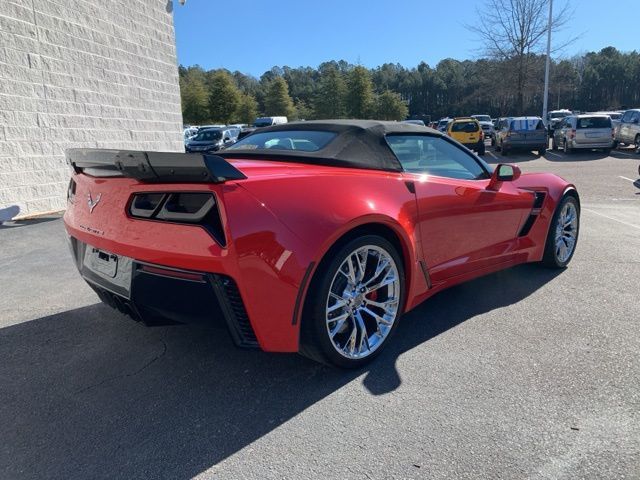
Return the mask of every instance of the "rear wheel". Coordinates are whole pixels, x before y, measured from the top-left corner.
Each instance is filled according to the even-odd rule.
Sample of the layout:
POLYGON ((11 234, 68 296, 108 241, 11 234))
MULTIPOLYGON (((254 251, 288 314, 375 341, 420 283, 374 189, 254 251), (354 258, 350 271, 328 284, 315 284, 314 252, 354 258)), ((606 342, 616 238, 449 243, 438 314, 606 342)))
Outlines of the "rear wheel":
POLYGON ((552 137, 552 150, 556 151, 558 150, 558 146, 555 140, 555 137, 552 137))
POLYGON ((546 241, 544 256, 542 261, 545 266, 552 268, 564 268, 570 261, 574 253, 578 238, 579 230, 579 205, 577 200, 574 196, 566 195, 560 202, 556 209, 550 225, 546 241))
POLYGON ((404 296, 404 272, 400 256, 391 243, 380 236, 367 235, 349 242, 330 255, 327 264, 322 266, 310 286, 303 321, 300 353, 313 360, 345 368, 356 368, 370 361, 378 355, 397 326, 404 296))
POLYGON ((478 145, 478 152, 477 152, 479 156, 484 156, 486 151, 486 147, 485 146, 484 141, 480 141, 482 142, 478 145))

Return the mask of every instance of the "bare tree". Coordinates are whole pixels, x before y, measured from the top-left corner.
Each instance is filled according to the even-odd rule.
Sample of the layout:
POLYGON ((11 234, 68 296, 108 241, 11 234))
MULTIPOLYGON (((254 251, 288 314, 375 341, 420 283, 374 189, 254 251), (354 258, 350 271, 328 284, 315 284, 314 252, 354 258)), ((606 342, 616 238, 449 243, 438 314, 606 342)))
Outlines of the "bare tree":
MULTIPOLYGON (((476 11, 480 22, 475 25, 467 25, 467 28, 477 34, 483 43, 482 52, 491 58, 507 61, 514 68, 507 72, 509 77, 503 79, 513 87, 513 92, 516 98, 516 103, 520 114, 524 107, 525 88, 530 83, 535 54, 543 54, 548 23, 549 0, 486 0, 484 5, 476 11)), ((557 11, 552 20, 552 31, 558 31, 566 24, 570 16, 569 4, 565 2, 558 8, 555 4, 553 9, 557 11)), ((554 52, 567 44, 554 47, 554 52)))

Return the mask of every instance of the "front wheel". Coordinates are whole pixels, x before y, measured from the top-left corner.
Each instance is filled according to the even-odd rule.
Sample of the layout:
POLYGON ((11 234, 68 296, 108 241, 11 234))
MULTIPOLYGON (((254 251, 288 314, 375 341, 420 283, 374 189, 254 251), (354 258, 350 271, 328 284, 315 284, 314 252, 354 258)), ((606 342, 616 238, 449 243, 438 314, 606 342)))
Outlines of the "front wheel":
POLYGON ((350 241, 327 258, 328 263, 321 266, 308 290, 303 321, 300 353, 313 360, 345 368, 356 368, 369 362, 379 354, 397 326, 401 312, 405 286, 403 265, 400 256, 392 244, 384 238, 373 235, 366 235, 350 241))
POLYGON ((579 229, 579 216, 580 208, 577 200, 574 196, 566 195, 559 203, 550 224, 545 246, 545 250, 542 263, 546 266, 552 268, 564 268, 570 261, 575 251, 578 239, 579 229))
POLYGON ((478 146, 478 148, 477 152, 479 156, 484 156, 486 151, 486 150, 484 142, 480 142, 482 143, 478 146))

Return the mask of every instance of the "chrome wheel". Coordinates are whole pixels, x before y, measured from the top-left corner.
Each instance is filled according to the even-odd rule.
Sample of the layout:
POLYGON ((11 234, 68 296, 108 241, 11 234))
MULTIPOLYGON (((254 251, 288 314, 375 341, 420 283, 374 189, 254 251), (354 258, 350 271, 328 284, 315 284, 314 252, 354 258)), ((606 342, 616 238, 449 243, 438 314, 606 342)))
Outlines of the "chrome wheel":
POLYGON ((578 228, 578 217, 575 205, 571 202, 567 202, 563 207, 558 218, 555 233, 555 252, 557 259, 560 263, 566 262, 572 254, 576 244, 578 228))
POLYGON ((397 319, 400 305, 401 287, 398 266, 389 252, 379 246, 365 245, 351 252, 341 264, 331 282, 325 310, 326 331, 333 348, 343 357, 352 360, 365 358, 377 350, 385 341, 397 319))

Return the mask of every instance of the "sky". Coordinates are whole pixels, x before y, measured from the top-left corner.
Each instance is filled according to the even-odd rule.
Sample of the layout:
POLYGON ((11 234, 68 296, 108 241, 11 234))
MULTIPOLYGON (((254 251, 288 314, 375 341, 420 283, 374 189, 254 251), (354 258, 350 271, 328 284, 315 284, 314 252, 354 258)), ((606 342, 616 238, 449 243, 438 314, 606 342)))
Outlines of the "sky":
MULTIPOLYGON (((477 9, 488 3, 484 0, 245 0, 239 2, 222 2, 214 0, 187 0, 183 7, 175 0, 174 13, 178 62, 186 66, 198 64, 206 69, 225 68, 231 71, 237 70, 258 77, 274 66, 317 66, 324 61, 341 59, 370 68, 386 63, 399 63, 406 67, 415 67, 422 61, 433 66, 446 57, 461 60, 479 58, 482 45, 464 25, 477 23, 477 9)), ((627 51, 640 48, 637 15, 624 15, 637 10, 640 0, 570 0, 574 11, 567 26, 553 40, 559 43, 580 36, 556 56, 566 57, 611 46, 627 51)), ((565 0, 554 0, 554 6, 562 5, 565 0)))

